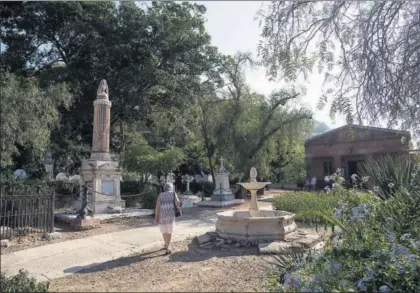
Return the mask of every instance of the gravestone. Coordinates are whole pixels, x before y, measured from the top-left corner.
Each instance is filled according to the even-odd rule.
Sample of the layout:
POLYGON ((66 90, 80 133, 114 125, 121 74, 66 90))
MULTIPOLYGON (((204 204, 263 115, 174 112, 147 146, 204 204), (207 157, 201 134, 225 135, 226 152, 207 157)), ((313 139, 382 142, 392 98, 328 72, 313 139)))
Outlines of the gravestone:
POLYGON ((221 157, 220 162, 221 160, 221 166, 218 173, 215 174, 215 189, 212 195, 211 196, 211 201, 231 201, 235 199, 235 197, 230 188, 229 179, 229 174, 223 164, 224 159, 221 157))
POLYGON ((53 172, 54 167, 54 163, 51 152, 49 151, 48 151, 45 156, 44 162, 44 166, 47 173, 47 176, 49 180, 53 180, 54 179, 53 172))
POLYGON ((61 172, 59 173, 58 173, 56 177, 56 181, 68 181, 68 178, 65 173, 61 172))
POLYGON ((22 169, 18 169, 14 171, 14 179, 25 179, 27 178, 27 174, 25 170, 22 169))
POLYGON ((72 181, 76 182, 80 182, 81 180, 81 176, 79 175, 73 175, 69 177, 69 181, 72 182, 72 181))
POLYGON ((187 189, 179 198, 182 204, 182 207, 185 208, 192 208, 194 204, 200 201, 200 198, 196 195, 193 194, 190 190, 190 183, 194 178, 191 176, 187 175, 185 176, 184 177, 185 182, 186 180, 187 189))
MULTIPOLYGON (((107 213, 111 210, 116 209, 125 209, 125 201, 121 199, 120 193, 121 169, 118 162, 112 160, 110 153, 110 113, 111 103, 109 100, 109 89, 106 81, 102 80, 98 88, 96 99, 94 102, 94 109, 93 134, 91 155, 89 159, 82 162, 81 175, 81 183, 89 188, 92 193, 88 201, 88 206, 92 209, 94 214, 98 214, 107 213)), ((75 205, 80 206, 80 202, 75 205)))

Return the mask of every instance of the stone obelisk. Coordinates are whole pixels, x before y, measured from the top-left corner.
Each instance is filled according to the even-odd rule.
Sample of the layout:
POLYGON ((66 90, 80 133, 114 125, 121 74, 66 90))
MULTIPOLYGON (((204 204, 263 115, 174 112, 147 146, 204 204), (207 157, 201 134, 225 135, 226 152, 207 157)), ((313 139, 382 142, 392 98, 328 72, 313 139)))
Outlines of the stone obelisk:
MULTIPOLYGON (((92 209, 94 214, 106 213, 120 211, 125 208, 125 201, 121 200, 120 191, 121 171, 118 162, 112 161, 110 153, 110 113, 111 103, 109 100, 109 92, 107 82, 103 79, 98 87, 96 99, 94 102, 94 117, 93 130, 92 149, 90 159, 83 161, 81 173, 82 177, 82 184, 88 187, 89 192, 88 205, 92 209)), ((76 209, 80 203, 75 206, 76 209)))
POLYGON ((94 120, 93 129, 92 150, 90 160, 101 160, 103 161, 111 159, 109 151, 110 139, 110 113, 111 103, 109 100, 108 86, 106 81, 102 80, 98 88, 96 100, 94 102, 94 120))

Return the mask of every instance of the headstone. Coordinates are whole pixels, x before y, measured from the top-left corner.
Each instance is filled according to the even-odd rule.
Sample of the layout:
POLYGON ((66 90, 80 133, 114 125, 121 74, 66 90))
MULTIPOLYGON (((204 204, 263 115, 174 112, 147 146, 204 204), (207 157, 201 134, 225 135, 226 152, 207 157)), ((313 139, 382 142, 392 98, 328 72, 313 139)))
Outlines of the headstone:
POLYGON ((14 179, 25 179, 27 178, 27 174, 25 170, 22 169, 18 169, 14 171, 14 179))
POLYGON ((57 174, 56 179, 58 181, 68 181, 68 179, 65 173, 61 172, 57 174))
POLYGON ((73 175, 69 177, 69 181, 71 182, 75 181, 73 182, 80 182, 81 180, 81 176, 79 175, 73 175))
POLYGON ((47 175, 49 180, 53 180, 54 179, 53 172, 54 167, 54 163, 51 152, 49 151, 48 151, 45 156, 44 162, 44 166, 46 171, 48 175, 47 175))
POLYGON ((216 173, 215 176, 215 183, 216 187, 211 197, 211 201, 231 201, 235 199, 235 197, 230 188, 229 179, 229 172, 226 172, 226 171, 223 165, 223 158, 221 158, 222 166, 224 170, 223 172, 216 173))
POLYGON ((190 191, 190 183, 192 180, 194 178, 188 175, 186 175, 185 177, 184 175, 184 179, 186 182, 186 192, 185 190, 184 195, 190 195, 194 194, 190 191))
POLYGON ((222 156, 220 159, 221 165, 219 171, 221 173, 225 172, 226 170, 226 168, 224 166, 223 161, 224 163, 224 159, 222 156))
POLYGON ((174 174, 172 173, 168 173, 166 177, 166 182, 168 183, 172 183, 172 185, 175 181, 174 178, 174 174))

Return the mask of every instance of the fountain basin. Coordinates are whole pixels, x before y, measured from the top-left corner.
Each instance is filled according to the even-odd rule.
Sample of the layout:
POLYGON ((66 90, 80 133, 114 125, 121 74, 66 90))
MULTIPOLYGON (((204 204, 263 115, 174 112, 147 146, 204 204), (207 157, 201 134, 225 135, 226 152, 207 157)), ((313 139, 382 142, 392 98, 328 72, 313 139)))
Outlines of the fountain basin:
POLYGON ((286 211, 270 210, 243 210, 235 211, 232 210, 219 213, 216 225, 216 231, 219 235, 222 238, 238 240, 259 241, 263 241, 284 240, 286 235, 296 230, 297 227, 294 221, 295 214, 286 211))

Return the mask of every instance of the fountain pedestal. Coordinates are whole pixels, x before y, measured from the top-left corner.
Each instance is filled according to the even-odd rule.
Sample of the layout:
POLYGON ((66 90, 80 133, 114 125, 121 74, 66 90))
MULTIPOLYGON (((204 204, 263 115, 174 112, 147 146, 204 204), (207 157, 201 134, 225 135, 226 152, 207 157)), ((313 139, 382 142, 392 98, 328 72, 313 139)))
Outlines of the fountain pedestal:
POLYGON ((257 196, 257 191, 263 188, 272 182, 256 182, 257 173, 255 168, 252 168, 250 174, 251 182, 241 183, 237 183, 251 192, 251 200, 249 210, 229 211, 218 213, 218 219, 216 225, 216 231, 221 238, 226 238, 236 240, 263 241, 280 240, 284 240, 286 234, 295 231, 297 227, 294 221, 295 214, 289 212, 272 210, 260 210, 258 205, 257 196))

